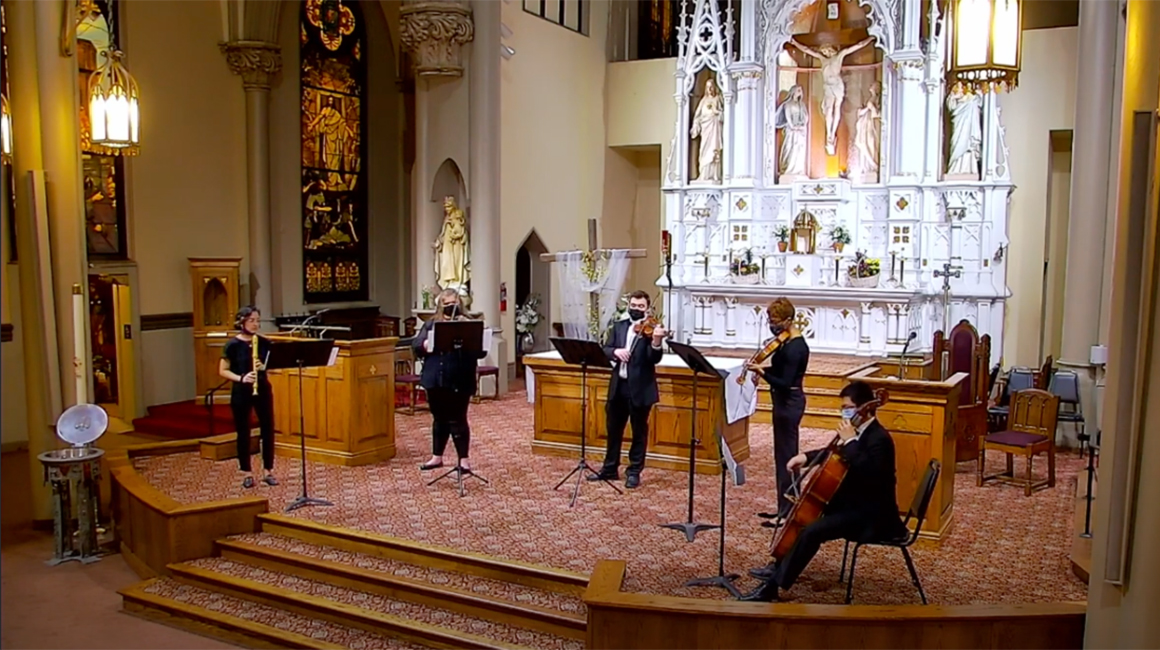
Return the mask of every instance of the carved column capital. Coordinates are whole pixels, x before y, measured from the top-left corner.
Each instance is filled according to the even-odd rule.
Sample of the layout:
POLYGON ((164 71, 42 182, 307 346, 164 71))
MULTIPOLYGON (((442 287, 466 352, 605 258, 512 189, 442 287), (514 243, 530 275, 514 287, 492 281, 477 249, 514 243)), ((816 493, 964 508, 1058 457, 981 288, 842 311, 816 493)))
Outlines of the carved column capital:
POLYGON ((232 41, 227 43, 221 43, 219 46, 232 73, 241 76, 245 90, 269 90, 271 80, 281 69, 282 64, 280 46, 270 43, 255 41, 232 41))
POLYGON ((463 73, 460 51, 461 46, 473 40, 474 28, 471 12, 464 2, 456 0, 404 0, 400 10, 402 43, 414 57, 416 74, 420 76, 437 76, 460 77, 463 73))

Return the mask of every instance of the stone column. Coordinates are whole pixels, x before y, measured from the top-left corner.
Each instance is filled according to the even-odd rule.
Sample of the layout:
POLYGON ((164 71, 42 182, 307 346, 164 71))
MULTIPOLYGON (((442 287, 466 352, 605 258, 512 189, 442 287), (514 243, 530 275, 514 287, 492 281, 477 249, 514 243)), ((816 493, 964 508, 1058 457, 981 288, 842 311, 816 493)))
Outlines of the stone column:
MULTIPOLYGON (((893 110, 899 112, 898 125, 926 125, 927 93, 924 85, 925 65, 920 52, 913 54, 904 54, 893 58, 893 69, 900 82, 896 87, 900 90, 892 99, 893 110)), ((902 146, 892 169, 880 169, 880 180, 885 183, 892 176, 917 182, 922 174, 925 153, 923 143, 929 135, 929 129, 924 129, 923 140, 902 146)), ((909 133, 909 129, 903 128, 902 133, 909 133)), ((884 139, 882 144, 886 145, 889 141, 884 139)))
MULTIPOLYGON (((1107 73, 1115 68, 1119 10, 1118 3, 1101 0, 1083 0, 1080 4, 1077 75, 1082 92, 1077 94, 1073 148, 1073 168, 1070 200, 1061 358, 1057 365, 1077 371, 1081 381, 1081 400, 1087 411, 1095 414, 1094 372, 1090 364, 1090 348, 1099 342, 1099 312, 1101 301, 1105 229, 1108 217, 1108 187, 1113 182, 1112 169, 1114 75, 1107 73)), ((1061 427, 1061 432, 1070 439, 1074 435, 1072 427, 1061 427)), ((1094 422, 1087 428, 1094 433, 1094 422)))
POLYGON ((271 43, 252 41, 231 41, 220 46, 231 72, 242 77, 245 94, 247 134, 247 201, 249 228, 249 299, 267 317, 273 317, 271 257, 269 142, 269 93, 271 80, 281 69, 280 46, 271 43))
POLYGON ((760 65, 753 63, 736 63, 729 67, 735 90, 732 114, 732 128, 724 155, 731 160, 731 178, 738 184, 749 186, 754 185, 754 178, 760 174, 760 147, 752 136, 761 132, 762 116, 762 73, 760 65), (748 137, 737 137, 743 133, 748 137))
POLYGON ((426 79, 418 78, 415 84, 415 110, 416 152, 413 176, 413 213, 414 261, 415 267, 413 276, 416 286, 417 307, 422 308, 422 290, 436 284, 433 244, 438 235, 439 220, 431 197, 433 178, 429 149, 429 93, 426 79))
MULTIPOLYGON (((476 30, 470 61, 469 90, 470 175, 469 180, 472 256, 471 263, 472 273, 473 310, 483 312, 487 327, 502 328, 499 307, 501 239, 500 198, 500 89, 501 3, 493 0, 475 0, 473 14, 476 30)), ((491 350, 493 362, 501 368, 498 390, 506 393, 506 348, 502 343, 491 350)))

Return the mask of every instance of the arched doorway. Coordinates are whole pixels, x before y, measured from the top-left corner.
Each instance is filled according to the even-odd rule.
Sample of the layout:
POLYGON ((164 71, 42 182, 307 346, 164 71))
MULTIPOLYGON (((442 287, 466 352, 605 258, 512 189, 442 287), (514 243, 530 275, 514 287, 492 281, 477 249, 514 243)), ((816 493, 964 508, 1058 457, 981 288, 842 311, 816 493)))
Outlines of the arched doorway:
POLYGON ((528 303, 529 299, 535 297, 539 300, 537 311, 542 317, 532 332, 532 345, 529 349, 522 345, 521 336, 517 328, 516 342, 517 368, 522 366, 520 359, 525 352, 536 352, 552 349, 549 340, 551 329, 550 323, 551 307, 551 272, 550 263, 541 260, 539 255, 549 252, 533 228, 516 252, 515 269, 515 291, 514 295, 517 314, 522 306, 528 303))

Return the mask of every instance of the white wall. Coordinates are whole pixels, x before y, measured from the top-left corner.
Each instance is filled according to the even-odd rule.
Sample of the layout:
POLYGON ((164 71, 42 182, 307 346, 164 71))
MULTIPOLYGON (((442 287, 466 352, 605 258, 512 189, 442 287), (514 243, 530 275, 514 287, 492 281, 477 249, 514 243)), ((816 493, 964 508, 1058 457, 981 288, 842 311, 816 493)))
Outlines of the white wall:
POLYGON ((1051 130, 1073 130, 1076 92, 1076 67, 1077 27, 1026 31, 1023 35, 1022 70, 1017 90, 999 96, 1007 144, 1010 151, 1011 177, 1017 188, 1013 194, 1010 208, 1008 268, 1008 285, 1013 295, 1008 302, 1003 353, 1004 365, 1038 366, 1043 361, 1037 357, 1042 320, 1043 292, 1042 282, 1048 205, 1048 188, 1052 155, 1050 137, 1051 130))

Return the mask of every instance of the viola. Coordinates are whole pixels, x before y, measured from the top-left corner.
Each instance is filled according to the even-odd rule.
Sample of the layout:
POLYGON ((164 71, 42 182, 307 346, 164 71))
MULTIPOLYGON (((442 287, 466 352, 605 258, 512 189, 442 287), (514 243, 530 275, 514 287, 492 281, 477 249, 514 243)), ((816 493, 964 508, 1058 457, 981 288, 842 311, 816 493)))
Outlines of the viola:
MULTIPOLYGON (((777 336, 772 338, 764 344, 762 348, 755 352, 746 363, 746 367, 763 363, 771 357, 784 343, 790 339, 792 334, 788 328, 781 331, 777 336)), ((746 373, 741 373, 736 380, 739 385, 743 385, 750 375, 746 373)), ((751 374, 755 385, 758 377, 756 373, 751 374)))
MULTIPOLYGON (((651 338, 654 334, 656 328, 663 325, 660 320, 650 315, 633 326, 635 334, 642 337, 651 338)), ((673 332, 666 332, 665 339, 672 338, 673 332)))
MULTIPOLYGON (((804 528, 821 518, 826 507, 840 486, 848 470, 847 463, 838 451, 841 445, 841 438, 836 434, 826 447, 806 466, 801 469, 803 476, 799 483, 799 495, 786 494, 794 504, 784 523, 774 534, 769 550, 774 560, 781 561, 793 547, 804 528)), ((850 423, 856 428, 863 425, 889 397, 883 388, 875 392, 875 399, 859 407, 850 423)))

